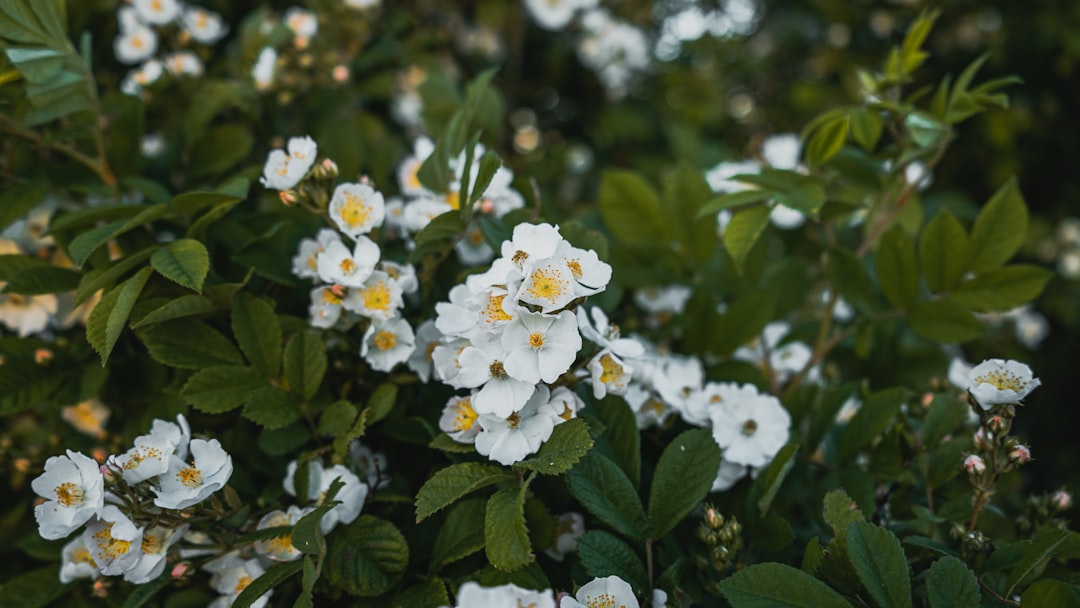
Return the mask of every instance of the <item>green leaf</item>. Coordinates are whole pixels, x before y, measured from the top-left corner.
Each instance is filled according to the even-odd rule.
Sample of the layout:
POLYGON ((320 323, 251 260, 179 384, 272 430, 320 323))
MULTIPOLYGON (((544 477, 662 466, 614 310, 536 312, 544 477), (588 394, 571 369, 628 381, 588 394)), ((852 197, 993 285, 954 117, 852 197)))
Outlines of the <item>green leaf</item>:
POLYGON ((609 171, 602 174, 599 192, 599 210, 605 224, 617 239, 627 244, 667 243, 671 240, 667 219, 664 214, 657 193, 640 175, 626 171, 609 171))
POLYGON ((488 501, 485 512, 484 534, 485 538, 485 552, 488 560, 495 568, 507 572, 517 570, 535 559, 533 555, 524 515, 525 487, 512 487, 499 490, 488 501))
POLYGON ((1006 311, 1030 302, 1039 296, 1052 276, 1052 272, 1040 267, 1029 265, 1012 265, 983 271, 956 286, 951 295, 951 299, 957 303, 979 312, 1006 311))
POLYGON ((1021 599, 1021 606, 1043 606, 1059 608, 1080 608, 1080 596, 1074 587, 1057 580, 1044 578, 1035 582, 1023 592, 1021 599))
POLYGON ((138 585, 125 600, 121 608, 139 608, 148 602, 161 591, 173 583, 174 579, 167 575, 162 575, 152 581, 138 585))
POLYGON ((1045 564, 1052 556, 1054 552, 1069 537, 1069 531, 1056 528, 1045 528, 1028 543, 1024 552, 1019 561, 1010 572, 1004 588, 1003 597, 1010 597, 1014 591, 1029 574, 1045 564))
POLYGON ((936 341, 954 343, 962 343, 981 337, 985 332, 985 327, 967 308, 950 299, 917 302, 907 312, 907 319, 913 331, 924 338, 936 341))
POLYGON ((145 329, 138 334, 153 358, 160 363, 174 367, 193 369, 223 365, 242 365, 244 361, 232 343, 222 334, 204 322, 191 319, 181 319, 158 324, 145 329))
POLYGON ((996 192, 981 210, 974 224, 971 235, 971 248, 970 269, 976 273, 1000 266, 1013 257, 1023 243, 1026 236, 1028 223, 1028 210, 1015 179, 1011 179, 996 192))
POLYGON ((798 444, 787 444, 779 451, 767 467, 752 483, 748 498, 748 509, 756 508, 759 515, 765 515, 769 509, 784 480, 794 465, 794 460, 799 448, 798 444))
POLYGON ((431 572, 436 572, 443 566, 457 561, 482 550, 485 544, 484 531, 485 501, 478 498, 471 498, 459 502, 451 508, 435 539, 431 559, 431 572))
POLYGON ((472 184, 469 196, 468 204, 462 207, 470 209, 477 201, 481 199, 490 184, 492 179, 503 164, 500 158, 493 151, 487 150, 480 159, 478 171, 475 182, 472 184))
POLYGON ((850 122, 849 117, 845 115, 837 117, 828 121, 815 130, 813 135, 807 143, 804 155, 810 167, 819 167, 827 162, 838 153, 847 138, 850 122))
POLYGON ((236 408, 245 403, 255 390, 266 386, 265 380, 252 368, 241 366, 220 366, 206 368, 197 372, 188 379, 180 393, 181 397, 189 404, 203 412, 212 413, 223 413, 236 408))
POLYGON ((180 285, 201 293, 203 283, 209 270, 209 255, 204 245, 196 240, 184 238, 174 241, 154 253, 151 258, 151 266, 164 277, 180 285))
POLYGON ((0 231, 4 230, 13 223, 24 217, 48 195, 50 185, 45 181, 35 181, 24 184, 6 185, 4 191, 0 193, 0 231))
POLYGON ((883 291, 890 302, 899 308, 906 309, 912 304, 918 292, 919 274, 914 244, 911 238, 899 226, 895 226, 884 234, 880 240, 877 252, 876 265, 877 274, 883 291))
POLYGON ((428 444, 431 448, 450 453, 475 453, 475 447, 471 444, 457 442, 444 433, 438 435, 428 444))
POLYGON ((866 446, 885 431, 889 423, 899 412, 901 407, 908 397, 908 390, 902 387, 895 387, 876 392, 869 396, 848 424, 840 438, 837 450, 837 462, 841 464, 852 460, 866 446))
POLYGON ((752 566, 736 573, 720 582, 719 587, 721 592, 734 608, 851 608, 851 604, 824 583, 800 570, 778 563, 764 563, 752 566))
POLYGON ((646 570, 639 556, 626 542, 612 534, 603 530, 590 530, 578 539, 578 554, 587 573, 594 578, 601 578, 614 575, 629 583, 636 594, 640 594, 649 587, 646 570))
POLYGON ((710 490, 721 463, 721 450, 709 431, 701 429, 683 432, 666 447, 658 462, 650 491, 648 516, 649 520, 650 538, 659 539, 675 527, 679 522, 702 502, 710 490))
POLYGON ((357 407, 347 401, 342 400, 332 404, 322 411, 319 417, 317 432, 320 436, 336 437, 349 431, 359 414, 357 407))
POLYGON ((663 207, 666 216, 670 218, 669 225, 682 251, 702 262, 709 260, 716 248, 717 236, 715 225, 710 221, 697 221, 699 209, 714 196, 713 192, 701 170, 684 162, 679 165, 677 169, 664 175, 663 186, 663 207))
POLYGON ((574 418, 556 426, 549 439, 542 444, 536 455, 516 463, 513 468, 532 470, 544 475, 559 475, 571 469, 593 446, 593 442, 589 435, 588 426, 581 418, 574 418))
POLYGON ((233 601, 232 606, 236 608, 248 608, 258 599, 266 593, 301 571, 303 566, 302 561, 295 561, 278 563, 269 568, 261 575, 251 581, 233 601))
POLYGON ((70 591, 75 586, 71 583, 66 584, 58 583, 58 564, 51 564, 42 568, 19 574, 0 584, 0 591, 3 595, 5 607, 14 608, 43 608, 56 605, 55 601, 70 591))
POLYGON ((713 324, 708 350, 719 356, 726 356, 744 344, 760 336, 765 326, 772 320, 776 297, 772 290, 753 290, 730 303, 727 310, 717 318, 710 312, 707 322, 713 324))
POLYGON ((872 314, 881 307, 877 294, 869 274, 859 259, 849 250, 837 248, 829 249, 828 262, 828 273, 831 281, 840 295, 856 309, 865 314, 872 314))
POLYGON ((923 444, 927 446, 936 446, 948 435, 957 429, 966 419, 970 408, 950 394, 939 394, 933 398, 930 404, 920 432, 923 444))
POLYGON ((171 320, 206 314, 215 311, 217 308, 213 301, 203 296, 197 295, 186 295, 170 301, 146 314, 131 325, 132 330, 171 320))
POLYGON ((863 521, 855 521, 850 524, 847 534, 848 555, 855 572, 877 606, 881 608, 911 608, 912 604, 909 573, 906 559, 899 541, 889 530, 863 521))
POLYGON ((615 461, 626 474, 636 489, 640 488, 641 464, 641 435, 636 423, 636 419, 632 410, 628 408, 622 398, 612 398, 602 400, 594 404, 595 413, 605 427, 604 436, 612 450, 615 461))
POLYGON ((774 197, 774 193, 770 190, 755 188, 721 195, 712 199, 700 208, 696 215, 696 219, 710 218, 714 216, 720 211, 763 201, 768 200, 774 197))
POLYGON ((771 191, 776 201, 813 218, 817 218, 818 212, 825 201, 825 193, 820 179, 793 171, 776 169, 765 169, 755 174, 747 174, 735 176, 735 180, 756 185, 767 190, 771 191))
POLYGON ((301 517, 294 525, 290 541, 296 549, 309 556, 322 556, 326 548, 324 536, 321 529, 321 522, 325 515, 341 502, 333 499, 344 486, 344 482, 340 477, 333 479, 320 505, 301 517))
POLYGON ((768 206, 755 206, 738 210, 724 229, 722 238, 726 249, 731 256, 738 273, 742 273, 745 260, 751 249, 763 232, 769 221, 771 210, 768 206))
POLYGON ((318 578, 319 574, 314 561, 310 555, 303 556, 303 563, 301 585, 301 592, 294 604, 292 608, 314 608, 313 591, 314 585, 318 578))
POLYGON ((225 172, 248 156, 254 146, 254 136, 247 124, 229 123, 210 128, 190 150, 187 172, 191 178, 196 179, 220 174, 225 172))
POLYGON ((3 293, 29 296, 67 292, 75 289, 78 285, 82 276, 79 272, 69 269, 57 267, 45 262, 40 268, 19 272, 14 276, 7 279, 7 283, 3 288, 3 293))
POLYGON ((424 483, 417 494, 416 507, 417 523, 423 520, 468 494, 484 487, 516 478, 500 465, 472 462, 452 465, 438 471, 424 483))
POLYGON ((927 575, 927 596, 931 608, 979 608, 981 600, 979 586, 975 576, 967 566, 957 558, 947 556, 938 559, 929 569, 927 575))
MULTIPOLYGON (((94 228, 74 238, 69 244, 68 249, 69 256, 76 265, 81 267, 93 252, 108 241, 121 235, 133 229, 163 217, 170 211, 167 204, 157 204, 147 207, 135 207, 141 210, 129 220, 118 220, 105 225, 94 228)), ((58 230, 57 223, 54 223, 50 230, 58 230)))
POLYGON ((368 413, 367 422, 370 424, 380 421, 390 414, 397 400, 398 390, 397 385, 388 382, 384 382, 377 387, 373 392, 368 402, 367 407, 368 413))
POLYGON ((930 115, 918 112, 913 112, 906 117, 904 123, 913 142, 921 148, 930 148, 938 144, 941 139, 947 132, 947 127, 942 123, 930 115))
POLYGON ((250 394, 243 409, 243 416, 259 425, 272 430, 283 428, 300 419, 302 415, 299 404, 287 393, 275 386, 264 386, 257 389, 250 394))
POLYGON ((951 290, 967 271, 971 252, 970 240, 960 222, 947 209, 942 209, 926 227, 922 234, 920 242, 920 253, 922 264, 922 269, 927 285, 931 292, 938 293, 951 290))
POLYGON ((445 584, 441 578, 431 577, 404 590, 394 601, 391 608, 437 608, 451 604, 445 584))
POLYGON ((102 359, 102 366, 105 365, 127 321, 132 309, 140 295, 151 273, 150 268, 144 268, 135 275, 103 296, 90 314, 87 324, 87 340, 102 359))
POLYGON ((242 198, 234 195, 216 191, 190 191, 181 194, 172 199, 172 205, 176 210, 185 215, 192 217, 202 210, 232 202, 240 202, 242 198))
POLYGON ((152 246, 127 256, 106 268, 89 271, 83 275, 76 292, 75 304, 79 306, 99 290, 107 288, 129 272, 139 266, 149 258, 158 247, 152 246))
POLYGON ((354 596, 373 597, 389 591, 401 580, 409 561, 409 547, 403 535, 392 523, 364 514, 343 529, 339 528, 330 538, 329 547, 324 566, 324 570, 331 584, 354 596))
POLYGON ((424 253, 430 252, 434 248, 440 247, 443 242, 462 234, 465 230, 466 226, 460 214, 452 210, 442 213, 434 218, 416 235, 415 240, 417 246, 412 255, 412 259, 417 259, 424 253))
POLYGON ((286 379, 291 390, 305 402, 310 401, 317 393, 327 369, 326 349, 322 340, 319 336, 306 332, 293 335, 285 346, 283 367, 286 379))
POLYGON ((649 528, 648 521, 637 493, 632 484, 620 468, 609 459, 596 451, 592 451, 566 474, 565 481, 570 494, 600 520, 628 538, 639 539, 647 536, 649 528))
POLYGON ((853 111, 850 116, 850 128, 853 139, 868 152, 872 152, 880 139, 884 125, 879 113, 874 110, 864 108, 853 111))
POLYGON ((282 356, 282 336, 280 324, 272 308, 266 301, 247 292, 240 292, 234 301, 231 322, 232 331, 242 351, 254 368, 268 378, 275 378, 280 372, 282 356))

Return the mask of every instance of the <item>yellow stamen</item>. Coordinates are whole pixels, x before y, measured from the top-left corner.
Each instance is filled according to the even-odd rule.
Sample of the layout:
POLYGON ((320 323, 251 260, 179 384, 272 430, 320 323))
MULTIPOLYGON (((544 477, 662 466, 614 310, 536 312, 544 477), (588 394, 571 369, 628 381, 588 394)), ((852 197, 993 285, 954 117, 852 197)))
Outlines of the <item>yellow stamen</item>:
POLYGON ((373 341, 375 347, 382 351, 390 350, 397 345, 397 337, 394 333, 384 330, 380 330, 375 335, 373 341))
POLYGON ((71 482, 64 482, 54 488, 54 491, 57 497, 57 501, 64 507, 76 507, 82 505, 85 499, 84 491, 71 482))

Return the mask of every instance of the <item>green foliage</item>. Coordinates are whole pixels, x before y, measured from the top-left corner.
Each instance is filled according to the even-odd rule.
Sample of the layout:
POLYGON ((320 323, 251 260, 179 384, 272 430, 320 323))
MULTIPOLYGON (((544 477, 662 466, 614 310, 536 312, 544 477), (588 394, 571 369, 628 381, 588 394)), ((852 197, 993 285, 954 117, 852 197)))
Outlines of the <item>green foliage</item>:
POLYGON ((640 558, 630 546, 618 537, 603 530, 590 530, 578 539, 578 550, 582 563, 589 575, 598 578, 609 576, 617 576, 630 584, 637 594, 648 586, 646 570, 640 558))
POLYGON ((963 608, 977 608, 980 604, 980 596, 978 583, 973 572, 958 559, 950 556, 945 556, 935 561, 928 571, 927 576, 927 596, 931 608, 944 608, 948 607, 963 608))
POLYGON ((151 273, 150 268, 144 268, 132 277, 103 296, 92 312, 87 323, 87 340, 101 357, 102 365, 105 365, 128 320, 129 316, 151 273))
POLYGON ((525 488, 511 488, 500 489, 488 500, 485 511, 484 524, 485 554, 488 560, 495 568, 505 571, 514 571, 526 565, 534 559, 524 512, 525 488))
POLYGON ((852 605, 839 594, 820 581, 801 571, 782 564, 774 563, 764 563, 747 568, 720 582, 720 590, 734 608, 848 608, 852 605))
POLYGON ((529 470, 546 475, 560 475, 571 469, 592 448, 593 442, 589 435, 587 424, 579 418, 575 418, 556 426, 548 440, 539 449, 535 456, 523 460, 515 464, 515 468, 529 470))
POLYGON ((240 292, 234 302, 231 319, 232 331, 242 351, 254 368, 268 378, 274 378, 280 373, 282 360, 282 331, 273 310, 266 301, 258 298, 249 293, 240 292))
POLYGON ((285 377, 288 382, 290 389, 304 401, 310 401, 317 393, 327 370, 327 359, 325 347, 320 337, 310 333, 300 332, 290 338, 284 349, 284 358, 283 365, 285 377))
POLYGON ((598 519, 618 532, 629 538, 644 538, 648 533, 648 521, 640 499, 633 485, 620 468, 605 456, 593 451, 573 467, 566 475, 566 484, 570 494, 598 519))
POLYGON ((470 493, 493 484, 513 479, 512 475, 498 465, 478 463, 461 463, 441 469, 429 478, 420 489, 416 498, 416 513, 418 523, 470 493))
POLYGON ((201 292, 204 281, 209 270, 209 255, 204 245, 197 241, 190 239, 181 239, 168 244, 155 252, 150 259, 151 265, 159 274, 176 283, 197 292, 201 292))
POLYGON ((402 577, 409 561, 409 546, 401 533, 392 523, 364 513, 356 520, 331 537, 324 567, 328 580, 352 596, 373 597, 385 593, 394 587, 402 577))
POLYGON ((863 521, 853 521, 847 529, 847 551, 853 568, 863 585, 877 606, 884 608, 910 608, 912 604, 910 589, 910 581, 906 559, 898 539, 888 530, 863 521))
POLYGON ((462 500, 450 508, 434 542, 431 559, 430 571, 437 571, 443 566, 465 558, 483 549, 485 545, 485 502, 481 499, 474 498, 462 500))
POLYGON ((700 504, 711 488, 721 461, 721 450, 707 430, 692 430, 679 435, 665 449, 658 462, 650 491, 648 517, 650 538, 662 538, 681 520, 700 504))

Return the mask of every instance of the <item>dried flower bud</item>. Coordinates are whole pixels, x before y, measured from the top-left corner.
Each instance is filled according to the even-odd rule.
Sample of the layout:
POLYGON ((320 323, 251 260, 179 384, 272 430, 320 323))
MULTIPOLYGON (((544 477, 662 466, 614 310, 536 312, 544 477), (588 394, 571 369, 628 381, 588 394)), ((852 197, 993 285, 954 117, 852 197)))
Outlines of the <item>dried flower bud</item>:
POLYGON ((978 475, 986 471, 986 465, 983 459, 977 455, 972 454, 966 457, 963 463, 964 468, 969 474, 978 475))

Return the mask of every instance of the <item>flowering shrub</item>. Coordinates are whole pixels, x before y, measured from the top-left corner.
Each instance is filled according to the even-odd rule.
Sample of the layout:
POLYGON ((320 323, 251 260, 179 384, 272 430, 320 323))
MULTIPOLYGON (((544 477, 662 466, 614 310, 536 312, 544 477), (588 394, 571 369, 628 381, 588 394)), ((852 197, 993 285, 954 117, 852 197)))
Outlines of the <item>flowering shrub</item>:
POLYGON ((1010 77, 979 82, 980 58, 956 76, 915 89, 937 13, 916 14, 879 69, 857 71, 858 92, 793 133, 769 133, 746 154, 708 159, 685 152, 709 138, 677 111, 656 109, 674 132, 669 149, 632 145, 640 116, 629 110, 701 44, 740 44, 760 20, 753 2, 655 7, 659 27, 595 0, 478 2, 475 16, 455 4, 314 0, 304 6, 226 13, 178 0, 138 0, 88 8, 53 0, 16 0, 0 5, 3 238, 0 242, 0 413, 5 420, 0 453, 11 494, 0 529, 16 559, 0 579, 5 605, 309 606, 342 603, 360 606, 904 606, 1068 605, 1079 593, 1069 560, 1080 557, 1080 538, 1067 527, 1068 491, 1021 499, 1016 471, 1040 452, 1013 431, 1040 382, 1029 365, 999 356, 971 366, 958 343, 990 353, 1006 339, 1000 320, 1010 318, 1022 345, 1045 338, 1045 320, 1028 308, 1053 275, 1041 266, 1013 261, 1024 243, 1030 213, 1015 180, 1008 180, 973 214, 923 197, 966 119, 1006 104, 1010 77), (577 111, 607 126, 593 132, 594 149, 559 134, 577 111), (558 58, 533 75, 522 69, 524 31, 558 58), (590 103, 575 107, 575 78, 598 91, 590 103))

